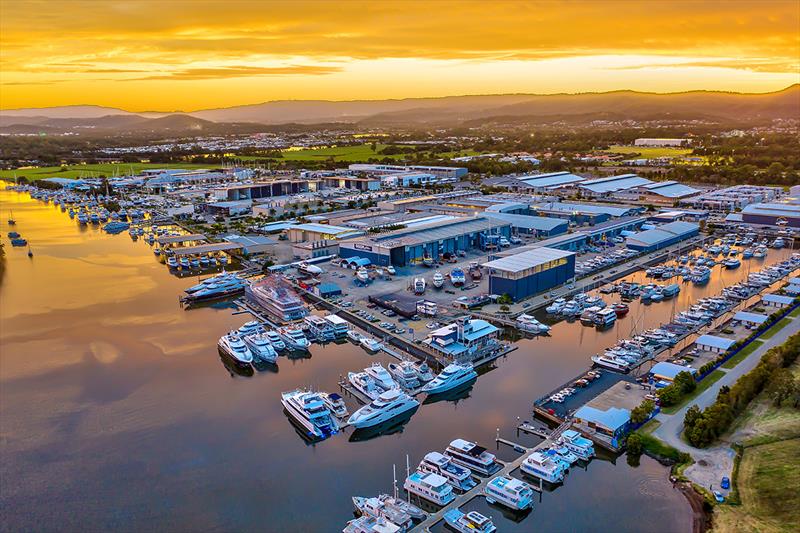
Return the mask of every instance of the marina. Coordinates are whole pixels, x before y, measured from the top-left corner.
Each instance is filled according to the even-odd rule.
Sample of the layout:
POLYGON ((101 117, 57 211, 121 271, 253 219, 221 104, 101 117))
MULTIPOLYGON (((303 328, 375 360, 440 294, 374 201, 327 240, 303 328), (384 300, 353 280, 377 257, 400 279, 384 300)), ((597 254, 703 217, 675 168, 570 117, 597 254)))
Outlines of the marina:
MULTIPOLYGON (((494 412, 492 393, 498 386, 512 392, 504 400, 501 434, 512 434, 520 423, 514 421, 515 416, 529 417, 531 401, 539 395, 545 394, 552 383, 562 382, 587 367, 588 357, 604 344, 608 346, 625 329, 620 324, 640 315, 639 306, 644 305, 637 301, 629 302, 630 311, 626 319, 619 320, 608 330, 593 330, 565 322, 552 322, 535 314, 537 322, 550 325, 549 336, 521 339, 512 346, 517 350, 507 357, 496 357, 477 365, 478 380, 464 392, 447 399, 422 405, 410 420, 380 436, 353 432, 353 428, 342 427, 339 435, 309 446, 325 448, 326 453, 347 456, 346 446, 357 446, 362 460, 369 464, 357 468, 348 476, 354 487, 352 494, 377 493, 385 483, 374 471, 386 471, 386 457, 404 457, 406 453, 421 457, 449 442, 463 423, 473 427, 468 437, 477 441, 491 441, 496 429, 494 425, 481 420, 481 413, 488 415, 494 412), (581 330, 578 341, 581 350, 575 356, 565 356, 560 346, 575 343, 575 327, 581 330), (520 374, 526 377, 526 385, 520 389, 514 386, 520 374), (536 353, 535 365, 529 366, 524 361, 536 353), (365 485, 355 479, 371 480, 365 485)), ((299 385, 313 385, 315 390, 336 391, 343 369, 364 369, 377 360, 386 365, 409 358, 404 347, 414 347, 422 357, 430 357, 436 362, 436 353, 426 351, 423 345, 408 342, 400 336, 387 334, 383 329, 342 308, 309 298, 313 304, 334 311, 348 322, 368 332, 377 333, 385 346, 393 342, 400 343, 374 355, 348 341, 343 344, 328 342, 311 346, 306 357, 279 356, 272 368, 254 364, 246 372, 217 357, 215 364, 227 380, 218 393, 228 396, 230 392, 264 379, 276 383, 257 395, 271 397, 259 403, 280 408, 280 391, 292 391, 299 385)), ((103 235, 102 245, 128 254, 130 249, 141 250, 142 267, 149 272, 148 276, 159 280, 160 289, 128 298, 146 298, 149 311, 159 309, 168 315, 179 313, 180 320, 195 323, 194 330, 185 332, 186 338, 209 337, 211 347, 222 333, 237 329, 251 318, 231 313, 249 308, 245 300, 234 300, 235 309, 226 304, 218 308, 201 307, 186 311, 174 307, 174 295, 181 293, 191 284, 169 274, 142 244, 103 235), (172 294, 154 307, 153 298, 163 298, 163 292, 172 294)), ((279 429, 277 436, 284 444, 282 448, 287 457, 305 457, 300 439, 283 413, 268 416, 272 426, 279 429)), ((607 466, 619 475, 636 476, 641 473, 624 466, 608 464, 606 459, 594 459, 587 471, 577 471, 582 476, 591 476, 594 487, 602 481, 597 476, 614 478, 607 466)), ((574 483, 569 479, 551 500, 575 505, 583 483, 574 483)), ((662 303, 643 316, 641 327, 654 327, 673 313, 672 307, 662 303)), ((70 219, 52 214, 55 218, 47 222, 60 231, 63 238, 80 230, 80 226, 64 225, 70 219)), ((341 511, 349 507, 347 501, 339 501, 322 513, 341 524, 346 523, 341 511)), ((39 230, 23 226, 25 209, 47 210, 47 206, 28 205, 24 210, 14 205, 19 226, 32 238, 39 230)), ((698 290, 707 291, 721 289, 713 275, 707 286, 681 291, 671 302, 689 301, 688 293, 698 290)), ((490 508, 479 511, 491 517, 496 525, 504 530, 512 523, 490 508)), ((44 237, 38 257, 43 265, 51 259, 50 246, 44 237)), ((558 520, 556 515, 540 506, 536 510, 538 521, 558 520)), ((522 431, 515 444, 528 449, 536 448, 537 442, 526 442, 526 434, 522 431)), ((183 373, 192 374, 201 369, 207 376, 209 368, 201 356, 198 369, 184 368, 183 373)), ((226 416, 245 421, 254 419, 239 409, 235 415, 226 410, 226 416)), ((358 409, 358 403, 344 395, 345 406, 351 414, 358 409)), ((463 509, 478 505, 482 498, 461 499, 463 509)), ((738 280, 747 273, 743 268, 724 271, 724 276, 736 275, 738 280)), ((268 317, 253 307, 255 318, 270 325, 268 317)), ((681 506, 686 504, 677 496, 672 504, 681 506)), ((632 495, 629 501, 634 502, 646 495, 632 495)), ((91 243, 100 233, 87 233, 91 243)), ((659 468, 643 460, 646 469, 659 468)), ((180 443, 181 437, 173 434, 170 439, 180 443)), ((502 444, 498 451, 504 453, 503 448, 514 449, 502 444)), ((140 334, 133 333, 130 342, 140 334)), ((153 442, 148 445, 150 449, 157 445, 153 442)), ((15 297, 13 292, 3 298, 15 297)))

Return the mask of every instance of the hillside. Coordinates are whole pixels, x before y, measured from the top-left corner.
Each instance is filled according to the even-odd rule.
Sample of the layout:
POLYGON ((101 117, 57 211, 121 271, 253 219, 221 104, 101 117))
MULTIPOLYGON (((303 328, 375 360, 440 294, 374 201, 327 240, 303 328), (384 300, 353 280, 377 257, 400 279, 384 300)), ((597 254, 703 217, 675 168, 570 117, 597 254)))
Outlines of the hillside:
POLYGON ((486 123, 532 123, 562 121, 570 123, 587 123, 593 120, 624 120, 702 119, 723 122, 767 121, 778 118, 800 118, 800 85, 795 85, 773 93, 753 94, 703 91, 663 94, 622 91, 599 93, 541 95, 493 95, 391 100, 330 101, 314 100, 281 101, 191 112, 159 115, 155 113, 134 114, 123 110, 96 106, 78 106, 0 111, 0 128, 15 125, 37 125, 49 128, 90 128, 139 131, 255 131, 267 125, 333 123, 373 126, 392 125, 474 125, 486 123), (228 124, 216 128, 213 124, 228 124))

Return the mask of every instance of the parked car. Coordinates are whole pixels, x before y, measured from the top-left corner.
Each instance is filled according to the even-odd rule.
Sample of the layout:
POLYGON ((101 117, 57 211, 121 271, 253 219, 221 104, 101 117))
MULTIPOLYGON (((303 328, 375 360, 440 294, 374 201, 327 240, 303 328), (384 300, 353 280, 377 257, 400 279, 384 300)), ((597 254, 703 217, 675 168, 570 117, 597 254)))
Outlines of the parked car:
POLYGON ((715 500, 719 503, 723 503, 725 500, 724 496, 718 491, 713 491, 713 496, 714 494, 715 500))
POLYGON ((727 477, 722 477, 721 484, 721 488, 725 490, 731 489, 730 488, 730 479, 727 477))

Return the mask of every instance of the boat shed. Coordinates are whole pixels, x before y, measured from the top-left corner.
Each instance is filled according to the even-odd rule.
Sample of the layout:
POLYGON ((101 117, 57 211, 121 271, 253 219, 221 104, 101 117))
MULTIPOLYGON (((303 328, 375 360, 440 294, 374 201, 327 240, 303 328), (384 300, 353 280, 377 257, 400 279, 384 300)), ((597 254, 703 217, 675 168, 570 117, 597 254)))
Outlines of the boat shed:
POLYGON ((303 224, 294 224, 288 227, 287 232, 289 241, 293 243, 301 242, 325 240, 335 240, 355 237, 363 235, 363 231, 356 230, 352 228, 327 224, 305 223, 303 224))
POLYGON ((663 248, 697 235, 699 234, 699 225, 687 222, 677 221, 660 226, 654 229, 644 231, 628 237, 626 240, 626 246, 632 249, 645 252, 649 252, 663 248))
POLYGON ((767 294, 762 297, 762 303, 766 306, 781 308, 785 308, 794 304, 795 298, 790 296, 786 296, 774 294, 767 294))
POLYGON ((687 372, 693 375, 697 373, 696 369, 668 362, 659 362, 652 367, 649 373, 655 381, 661 380, 669 382, 672 382, 679 373, 683 372, 687 372))
POLYGON ((405 266, 422 262, 424 258, 438 259, 445 254, 453 254, 460 250, 467 251, 476 249, 485 250, 497 246, 500 236, 508 237, 511 233, 511 223, 483 216, 474 217, 463 217, 397 230, 374 236, 348 240, 340 243, 339 253, 342 258, 359 257, 368 258, 374 264, 381 266, 405 266))
POLYGON ((218 243, 202 244, 197 246, 173 248, 173 251, 176 256, 205 254, 215 252, 227 252, 243 248, 241 244, 226 242, 223 243, 218 243))
POLYGON ((510 223, 513 231, 517 233, 521 233, 533 235, 540 237, 550 237, 566 233, 569 227, 568 221, 560 219, 536 216, 504 213, 491 212, 487 210, 483 215, 490 218, 494 218, 500 220, 510 223))
POLYGON ((273 246, 278 242, 267 237, 253 235, 249 236, 230 235, 223 238, 229 242, 241 245, 245 254, 250 255, 266 253, 271 250, 273 246))
POLYGON ((646 185, 654 184, 651 180, 637 176, 636 174, 624 174, 622 175, 584 181, 577 186, 585 193, 595 196, 606 196, 618 191, 623 191, 646 185))
POLYGON ((740 311, 734 314, 733 319, 738 321, 746 325, 754 326, 758 326, 766 322, 770 318, 767 316, 762 314, 740 311))
POLYGON ((737 342, 733 339, 709 335, 701 335, 695 342, 698 349, 715 353, 725 353, 737 342))
POLYGON ((202 241, 206 240, 206 236, 203 234, 183 234, 185 235, 169 236, 162 236, 157 238, 158 244, 162 245, 167 244, 171 244, 187 242, 196 241, 202 241))
POLYGON ((483 264, 489 271, 489 289, 490 293, 499 295, 508 294, 515 302, 562 284, 575 277, 575 253, 551 248, 536 248, 518 254, 502 257, 483 264))
POLYGON ((584 424, 590 428, 607 435, 611 437, 619 437, 625 434, 630 426, 630 410, 617 407, 610 407, 606 410, 602 410, 585 404, 574 413, 574 422, 578 424, 584 424))
POLYGON ((328 282, 324 282, 317 285, 313 288, 313 292, 322 298, 328 298, 342 295, 342 290, 337 284, 328 282))
POLYGON ((741 212, 742 218, 745 223, 769 225, 775 225, 781 222, 791 227, 800 228, 800 204, 784 203, 756 203, 745 206, 741 212))

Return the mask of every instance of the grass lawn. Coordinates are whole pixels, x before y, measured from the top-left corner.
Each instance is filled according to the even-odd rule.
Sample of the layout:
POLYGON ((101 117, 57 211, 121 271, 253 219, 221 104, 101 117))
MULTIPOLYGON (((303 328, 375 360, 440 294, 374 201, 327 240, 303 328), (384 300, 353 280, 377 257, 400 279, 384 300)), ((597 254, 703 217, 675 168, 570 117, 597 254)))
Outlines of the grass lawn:
POLYGON ((655 418, 653 418, 643 425, 637 432, 643 433, 650 434, 658 428, 662 423, 655 418))
POLYGON ((800 463, 797 459, 800 448, 800 439, 790 439, 763 445, 745 448, 739 469, 737 483, 742 506, 719 505, 715 511, 714 530, 724 532, 731 531, 759 531, 763 532, 796 531, 800 530, 800 493, 797 489, 800 485, 800 463))
MULTIPOLYGON (((388 145, 382 144, 376 144, 376 151, 372 151, 370 143, 361 145, 333 147, 282 150, 282 158, 277 160, 292 161, 324 161, 330 159, 342 162, 351 162, 366 161, 372 158, 380 159, 389 158, 395 160, 413 159, 414 154, 405 154, 385 155, 377 153, 388 145)), ((456 157, 456 152, 451 153, 437 153, 437 157, 445 158, 456 157)), ((273 159, 268 157, 249 157, 245 156, 240 158, 246 160, 273 159)), ((457 153, 459 155, 475 155, 479 152, 468 150, 457 153)))
POLYGON ((794 318, 800 317, 800 308, 799 308, 797 309, 796 309, 787 316, 794 318))
POLYGON ((768 330, 759 338, 763 339, 769 339, 790 323, 793 319, 785 317, 776 324, 774 325, 768 330))
POLYGON ((716 370, 698 383, 696 389, 690 394, 685 396, 678 404, 662 408, 661 411, 667 414, 673 414, 679 410, 697 396, 707 389, 713 384, 724 376, 725 373, 720 370, 716 370))
POLYGON ((631 154, 638 154, 639 157, 648 159, 652 158, 669 157, 679 157, 691 154, 693 150, 689 148, 651 147, 626 146, 620 145, 614 145, 604 152, 610 153, 631 154))
POLYGON ((137 173, 142 170, 167 168, 178 169, 188 169, 215 168, 214 164, 190 164, 186 163, 154 164, 133 163, 119 164, 104 163, 100 164, 73 165, 67 166, 65 171, 61 171, 61 167, 44 167, 24 169, 6 170, 0 170, 0 178, 9 179, 16 177, 25 177, 32 180, 55 177, 71 179, 85 177, 95 177, 102 175, 110 177, 116 174, 124 174, 137 173))
POLYGON ((754 340, 754 341, 722 365, 721 364, 722 368, 730 369, 734 367, 743 360, 755 350, 763 344, 763 341, 759 340, 754 340))

